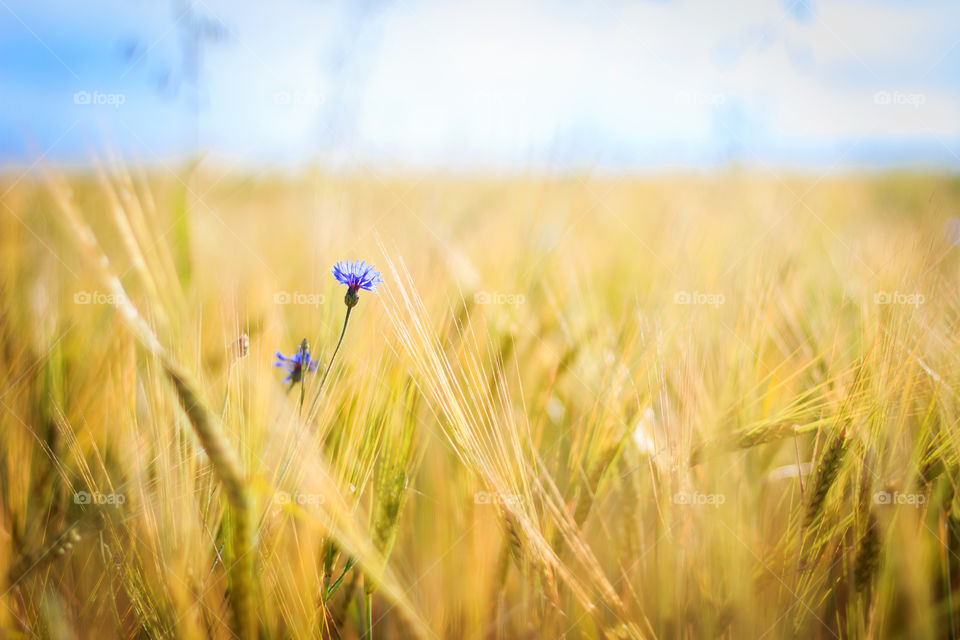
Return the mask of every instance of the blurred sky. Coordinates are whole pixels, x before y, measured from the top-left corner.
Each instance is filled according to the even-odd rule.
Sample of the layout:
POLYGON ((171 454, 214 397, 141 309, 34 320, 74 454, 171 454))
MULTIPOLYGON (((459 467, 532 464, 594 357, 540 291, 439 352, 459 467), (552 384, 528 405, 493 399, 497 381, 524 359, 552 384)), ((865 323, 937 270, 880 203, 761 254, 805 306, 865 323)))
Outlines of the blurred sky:
POLYGON ((835 170, 897 166, 960 168, 960 3, 956 0, 676 0, 619 2, 615 0, 350 1, 106 0, 0 0, 0 164, 29 166, 41 158, 58 163, 85 163, 111 145, 130 160, 168 164, 199 153, 214 163, 297 168, 306 165, 516 170, 526 168, 641 170, 738 165, 835 170))

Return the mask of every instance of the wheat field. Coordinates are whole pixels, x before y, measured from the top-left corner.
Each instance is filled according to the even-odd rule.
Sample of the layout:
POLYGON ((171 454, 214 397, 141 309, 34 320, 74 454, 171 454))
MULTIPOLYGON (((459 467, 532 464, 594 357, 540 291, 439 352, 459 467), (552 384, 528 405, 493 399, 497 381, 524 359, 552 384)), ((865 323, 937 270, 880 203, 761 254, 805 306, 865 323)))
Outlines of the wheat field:
POLYGON ((197 166, 147 172, 118 163, 86 175, 57 172, 0 178, 0 636, 7 638, 956 638, 960 600, 960 424, 960 255, 960 180, 932 175, 784 176, 733 170, 715 175, 470 177, 374 174, 238 175, 197 166), (361 290, 335 354, 348 306, 331 269, 339 260, 367 260, 383 275, 376 293, 361 290), (305 339, 316 371, 304 366, 287 382, 275 354, 296 355, 305 339))

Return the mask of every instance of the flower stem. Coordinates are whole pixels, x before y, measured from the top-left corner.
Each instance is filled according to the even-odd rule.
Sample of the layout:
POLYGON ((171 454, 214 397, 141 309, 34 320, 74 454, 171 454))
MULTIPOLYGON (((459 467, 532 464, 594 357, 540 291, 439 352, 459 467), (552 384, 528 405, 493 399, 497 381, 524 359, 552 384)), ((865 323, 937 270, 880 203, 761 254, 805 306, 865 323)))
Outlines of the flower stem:
POLYGON ((322 377, 317 390, 308 415, 312 414, 319 400, 321 392, 342 343, 347 327, 352 308, 348 306, 346 312, 342 330, 338 342, 322 377))
POLYGON ((306 339, 304 339, 300 347, 300 392, 298 412, 298 418, 302 417, 303 406, 305 397, 305 391, 306 377, 305 373, 309 370, 309 352, 306 339))
POLYGON ((365 593, 365 614, 366 640, 373 640, 373 618, 372 611, 373 593, 365 593))
POLYGON ((302 414, 305 395, 305 380, 302 376, 300 387, 300 393, 298 411, 298 418, 302 418, 302 414))

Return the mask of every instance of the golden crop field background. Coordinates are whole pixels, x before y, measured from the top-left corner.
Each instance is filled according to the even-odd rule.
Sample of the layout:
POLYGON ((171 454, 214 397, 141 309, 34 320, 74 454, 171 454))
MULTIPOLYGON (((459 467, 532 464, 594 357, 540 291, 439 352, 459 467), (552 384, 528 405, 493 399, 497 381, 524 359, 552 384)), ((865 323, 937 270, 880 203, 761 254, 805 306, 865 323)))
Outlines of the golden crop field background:
POLYGON ((438 174, 249 176, 196 169, 145 174, 117 164, 98 177, 60 173, 0 180, 0 634, 12 638, 359 638, 631 638, 951 638, 960 622, 959 407, 958 179, 912 174, 780 178, 731 170, 711 176, 455 178, 438 174), (331 268, 340 260, 367 260, 383 275, 376 293, 361 290, 334 359, 347 307, 331 268), (318 367, 286 385, 274 354, 296 355, 304 338, 318 367))

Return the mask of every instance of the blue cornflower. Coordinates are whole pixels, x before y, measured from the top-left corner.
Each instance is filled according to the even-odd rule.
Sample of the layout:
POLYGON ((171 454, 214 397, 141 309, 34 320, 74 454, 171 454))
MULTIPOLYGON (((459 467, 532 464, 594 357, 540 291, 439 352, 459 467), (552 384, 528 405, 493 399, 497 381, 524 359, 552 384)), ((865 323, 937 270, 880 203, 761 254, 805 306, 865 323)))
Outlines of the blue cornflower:
POLYGON ((361 289, 376 293, 376 285, 383 283, 379 271, 375 271, 373 265, 368 265, 363 261, 356 262, 342 261, 334 265, 332 272, 337 281, 349 287, 344 301, 348 308, 356 305, 358 301, 357 292, 361 289))
POLYGON ((286 357, 280 351, 276 352, 276 358, 275 367, 283 367, 289 373, 283 382, 285 383, 290 382, 294 384, 298 383, 302 378, 303 364, 305 360, 307 371, 311 373, 315 372, 318 366, 319 362, 310 357, 309 350, 305 349, 301 349, 290 357, 286 357))

